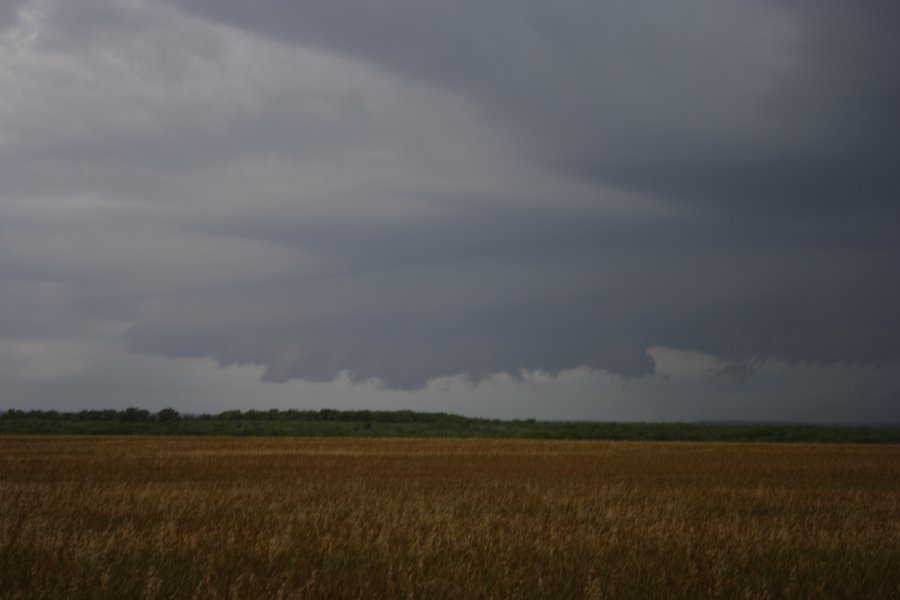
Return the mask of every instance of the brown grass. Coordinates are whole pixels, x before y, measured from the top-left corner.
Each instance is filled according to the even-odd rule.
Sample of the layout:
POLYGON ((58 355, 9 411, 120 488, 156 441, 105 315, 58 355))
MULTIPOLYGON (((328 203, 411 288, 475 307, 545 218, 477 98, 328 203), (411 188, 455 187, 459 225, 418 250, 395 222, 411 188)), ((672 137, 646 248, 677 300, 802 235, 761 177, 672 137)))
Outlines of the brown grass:
POLYGON ((16 598, 224 598, 356 597, 493 598, 900 598, 900 447, 440 440, 367 440, 0 437, 0 596, 16 598))

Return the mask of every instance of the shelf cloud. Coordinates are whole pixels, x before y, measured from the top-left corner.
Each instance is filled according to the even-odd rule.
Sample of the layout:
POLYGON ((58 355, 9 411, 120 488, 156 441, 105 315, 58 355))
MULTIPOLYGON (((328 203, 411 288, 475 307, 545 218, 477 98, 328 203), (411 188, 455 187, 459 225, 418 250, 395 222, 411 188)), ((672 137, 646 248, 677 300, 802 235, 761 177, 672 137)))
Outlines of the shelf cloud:
MULTIPOLYGON (((55 380, 77 376, 85 390, 102 390, 110 347, 149 359, 212 359, 222 366, 257 365, 266 384, 296 380, 424 391, 450 377, 473 383, 587 371, 631 381, 657 377, 659 356, 705 357, 707 386, 764 386, 761 367, 847 371, 880 369, 872 416, 898 420, 883 398, 895 397, 900 356, 900 115, 898 8, 892 3, 695 1, 683 3, 482 0, 478 2, 165 0, 33 0, 0 4, 0 372, 11 378, 37 343, 54 344, 53 357, 82 350, 66 369, 29 370, 55 380)), ((17 384, 19 398, 40 400, 33 375, 17 384)), ((815 415, 817 399, 803 398, 797 408, 792 414, 815 415)), ((853 420, 853 398, 828 414, 853 420)))

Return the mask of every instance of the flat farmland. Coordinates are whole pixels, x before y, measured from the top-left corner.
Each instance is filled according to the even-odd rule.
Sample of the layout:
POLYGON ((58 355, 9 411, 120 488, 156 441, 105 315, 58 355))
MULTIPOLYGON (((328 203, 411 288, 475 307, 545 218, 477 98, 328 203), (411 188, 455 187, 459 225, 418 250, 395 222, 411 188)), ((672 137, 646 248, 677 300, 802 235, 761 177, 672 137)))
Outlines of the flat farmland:
POLYGON ((0 436, 0 595, 6 598, 346 598, 649 598, 900 598, 900 446, 879 446, 481 440, 201 438, 0 436))

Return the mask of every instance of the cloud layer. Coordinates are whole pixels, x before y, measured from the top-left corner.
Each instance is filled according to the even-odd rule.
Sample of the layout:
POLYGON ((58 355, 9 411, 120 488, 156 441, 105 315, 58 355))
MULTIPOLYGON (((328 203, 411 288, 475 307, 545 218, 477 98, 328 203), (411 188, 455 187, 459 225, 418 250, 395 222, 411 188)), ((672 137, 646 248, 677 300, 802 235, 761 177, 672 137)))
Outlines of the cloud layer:
MULTIPOLYGON (((673 348, 713 357, 722 373, 749 373, 765 364, 894 369, 900 356, 900 234, 900 116, 900 84, 892 58, 900 54, 894 4, 723 2, 509 2, 502 0, 457 3, 236 1, 34 0, 4 4, 0 12, 0 336, 10 365, 44 342, 69 357, 79 348, 99 348, 93 368, 101 370, 111 345, 123 344, 132 352, 183 359, 209 357, 223 365, 260 365, 264 381, 373 381, 392 389, 422 389, 442 377, 484 381, 585 368, 634 379, 656 373, 655 348, 673 348)), ((63 378, 89 357, 77 361, 44 375, 63 378)))

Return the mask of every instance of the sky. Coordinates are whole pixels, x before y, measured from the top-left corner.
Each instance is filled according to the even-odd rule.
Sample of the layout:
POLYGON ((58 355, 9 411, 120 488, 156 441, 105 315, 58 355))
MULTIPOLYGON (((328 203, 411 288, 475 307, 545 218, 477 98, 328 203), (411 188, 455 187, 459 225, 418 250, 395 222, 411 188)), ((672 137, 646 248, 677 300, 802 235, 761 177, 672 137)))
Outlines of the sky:
POLYGON ((748 420, 900 424, 900 35, 900 4, 892 1, 658 0, 303 1, 291 0, 0 0, 0 409, 175 408, 187 412, 280 408, 409 409, 501 418, 640 421, 748 420))

